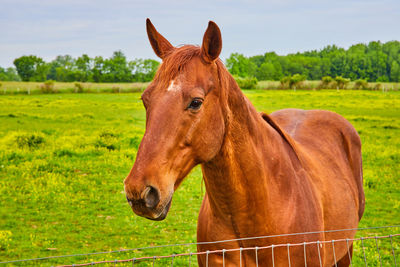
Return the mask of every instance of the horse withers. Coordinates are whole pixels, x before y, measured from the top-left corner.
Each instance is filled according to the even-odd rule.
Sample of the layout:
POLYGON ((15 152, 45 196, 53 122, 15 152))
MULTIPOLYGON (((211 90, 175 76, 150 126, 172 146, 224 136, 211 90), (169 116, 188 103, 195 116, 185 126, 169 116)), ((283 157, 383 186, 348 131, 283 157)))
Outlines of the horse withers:
POLYGON ((210 241, 210 243, 198 245, 198 251, 261 247, 276 245, 275 249, 260 249, 256 255, 254 250, 204 254, 198 256, 199 265, 226 266, 264 266, 320 266, 349 266, 352 252, 352 242, 337 242, 333 245, 324 241, 354 239, 355 231, 329 231, 337 229, 356 229, 363 213, 365 204, 362 179, 361 141, 356 131, 349 122, 339 115, 329 111, 288 109, 278 111, 269 115, 258 112, 242 92, 219 58, 222 46, 221 30, 211 20, 204 35, 201 47, 188 45, 175 47, 157 31, 151 22, 147 19, 147 31, 152 49, 163 60, 154 78, 142 95, 143 103, 146 109, 146 130, 139 148, 134 166, 124 182, 127 200, 136 214, 154 220, 161 220, 166 217, 175 191, 192 168, 201 164, 206 190, 198 220, 198 242, 210 241), (306 246, 279 246, 279 244, 297 244, 311 242, 306 246), (233 242, 220 243, 211 241, 235 239, 233 242), (271 238, 242 239, 267 235, 271 238), (286 235, 284 234, 311 232, 313 234, 286 235))

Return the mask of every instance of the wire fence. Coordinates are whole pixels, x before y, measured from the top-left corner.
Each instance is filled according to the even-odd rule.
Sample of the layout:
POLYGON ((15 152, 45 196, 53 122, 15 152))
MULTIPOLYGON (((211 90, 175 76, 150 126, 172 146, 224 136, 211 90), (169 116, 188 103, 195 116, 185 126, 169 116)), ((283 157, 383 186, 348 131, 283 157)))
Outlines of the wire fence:
POLYGON ((349 257, 349 263, 353 266, 397 266, 400 260, 396 258, 400 248, 400 235, 399 231, 400 225, 389 226, 345 229, 285 234, 241 238, 209 242, 186 243, 117 250, 113 251, 53 256, 40 258, 0 262, 0 264, 31 265, 48 265, 53 260, 57 260, 55 266, 89 266, 93 265, 114 266, 197 266, 197 256, 202 257, 204 266, 217 266, 208 259, 217 255, 220 259, 218 266, 226 266, 228 258, 232 259, 232 255, 235 254, 236 266, 244 266, 245 259, 250 260, 254 266, 298 266, 298 252, 301 248, 303 265, 323 266, 322 246, 331 249, 334 259, 334 266, 337 266, 340 259, 335 258, 339 246, 346 247, 349 255, 352 243, 354 247, 353 257, 349 257), (202 251, 197 251, 196 246, 201 245, 219 244, 219 247, 224 247, 233 242, 258 240, 270 244, 267 240, 279 237, 292 237, 305 236, 323 233, 331 233, 338 234, 357 230, 360 236, 353 238, 341 238, 329 240, 321 240, 291 243, 283 243, 260 246, 239 247, 202 251), (165 255, 157 255, 157 249, 167 248, 175 250, 179 248, 187 251, 165 255), (105 255, 107 259, 99 260, 89 260, 92 256, 105 255), (316 250, 319 257, 310 258, 310 250, 316 250), (116 257, 115 253, 130 253, 129 257, 120 254, 116 257), (282 253, 285 249, 285 258, 282 265, 282 253), (269 259, 265 259, 265 251, 268 251, 269 259), (276 255, 279 251, 280 256, 279 261, 276 255), (111 259, 113 256, 120 259, 111 259), (264 257, 259 256, 264 253, 264 257), (62 259, 62 265, 59 264, 62 259), (293 253, 295 249, 297 253, 293 253))

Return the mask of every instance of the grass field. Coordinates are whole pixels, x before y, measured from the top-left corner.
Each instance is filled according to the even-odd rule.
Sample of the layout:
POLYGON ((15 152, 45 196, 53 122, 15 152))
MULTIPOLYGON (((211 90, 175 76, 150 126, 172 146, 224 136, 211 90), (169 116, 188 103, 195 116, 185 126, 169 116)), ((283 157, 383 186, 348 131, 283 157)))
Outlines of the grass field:
MULTIPOLYGON (((167 219, 160 222, 151 221, 134 215, 127 204, 123 190, 123 181, 133 164, 138 146, 144 132, 145 116, 139 93, 125 94, 69 94, 0 96, 0 261, 115 250, 167 244, 195 242, 197 216, 204 190, 201 181, 201 170, 195 168, 176 193, 167 219)), ((350 121, 359 132, 363 143, 364 183, 366 194, 366 211, 359 227, 400 224, 400 92, 354 91, 273 91, 253 90, 245 92, 258 110, 269 112, 284 108, 326 109, 338 112, 350 121)), ((135 251, 65 258, 19 263, 14 265, 45 265, 68 264, 101 260, 125 259, 147 255, 165 255, 196 250, 194 246, 182 247, 157 248, 150 251, 135 251)), ((366 250, 370 267, 378 263, 376 249, 366 250)), ((355 262, 363 263, 363 252, 360 246, 355 246, 355 262)), ((396 238, 394 246, 400 263, 400 238, 396 238)), ((381 248, 382 257, 391 258, 390 250, 381 248)), ((367 234, 386 234, 385 230, 376 230, 367 234)), ((156 266, 166 266, 166 262, 158 260, 156 266)), ((177 259, 177 267, 184 264, 177 259)), ((387 240, 382 246, 388 248, 387 240)))
MULTIPOLYGON (((88 82, 84 83, 76 82, 55 82, 53 90, 58 93, 77 93, 79 89, 76 85, 81 86, 81 91, 88 93, 97 93, 110 92, 117 93, 132 92, 136 92, 141 91, 147 87, 148 83, 92 83, 88 82)), ((0 81, 0 94, 6 95, 9 94, 41 94, 41 87, 43 86, 44 82, 34 82, 0 81)))
MULTIPOLYGON (((147 87, 148 83, 94 83, 86 82, 88 83, 72 82, 55 82, 52 90, 57 93, 75 93, 79 92, 92 93, 121 93, 136 92, 144 90, 147 87)), ((0 81, 0 95, 21 94, 40 94, 42 90, 41 89, 45 83, 41 82, 26 82, 4 81, 0 81)), ((368 84, 369 90, 386 91, 400 91, 400 83, 376 83, 372 82, 368 84)), ((274 90, 281 89, 281 83, 278 81, 258 81, 256 88, 264 90, 274 90)), ((315 90, 320 85, 321 81, 304 81, 300 88, 315 90)), ((354 82, 351 82, 346 85, 346 89, 354 89, 354 82)))

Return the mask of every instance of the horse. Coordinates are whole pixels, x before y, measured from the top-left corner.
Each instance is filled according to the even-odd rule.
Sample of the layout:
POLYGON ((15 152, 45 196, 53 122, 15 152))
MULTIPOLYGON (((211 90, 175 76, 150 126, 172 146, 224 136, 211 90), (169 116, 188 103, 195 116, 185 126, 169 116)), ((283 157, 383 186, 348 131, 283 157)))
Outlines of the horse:
POLYGON ((190 171, 197 165, 201 165, 206 191, 199 213, 197 231, 199 266, 304 266, 349 266, 352 255, 352 241, 365 207, 362 170, 361 143, 358 133, 348 121, 334 112, 319 110, 286 109, 267 114, 258 112, 246 97, 219 58, 222 47, 221 31, 215 23, 210 21, 204 34, 201 46, 186 45, 175 47, 157 31, 148 18, 146 24, 149 41, 156 55, 161 58, 162 62, 153 79, 141 96, 146 112, 146 128, 133 167, 124 181, 126 197, 134 213, 152 220, 163 220, 169 211, 173 194, 190 171), (269 247, 255 251, 247 248, 269 247), (269 238, 247 238, 269 235, 269 238), (348 231, 331 231, 336 229, 351 229, 348 231), (220 240, 231 240, 231 242, 213 242, 220 240), (340 239, 348 242, 329 242, 340 239), (278 244, 294 244, 289 247, 278 244))

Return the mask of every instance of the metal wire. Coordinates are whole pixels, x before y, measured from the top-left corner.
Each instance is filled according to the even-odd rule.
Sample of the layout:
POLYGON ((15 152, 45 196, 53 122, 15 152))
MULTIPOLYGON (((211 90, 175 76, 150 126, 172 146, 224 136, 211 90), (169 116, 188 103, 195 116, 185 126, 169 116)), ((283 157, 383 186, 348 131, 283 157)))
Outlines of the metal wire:
POLYGON ((96 252, 90 253, 74 254, 53 256, 37 258, 6 261, 0 262, 0 264, 21 262, 28 261, 34 261, 51 259, 60 258, 70 257, 85 256, 89 256, 103 254, 107 254, 125 252, 133 251, 138 250, 145 250, 150 249, 171 247, 184 246, 204 245, 209 244, 215 244, 233 242, 245 240, 251 240, 271 238, 277 237, 281 237, 301 235, 305 235, 323 233, 341 232, 350 231, 359 231, 377 229, 400 228, 400 225, 393 225, 389 226, 368 227, 362 228, 354 228, 342 229, 330 230, 294 233, 271 235, 252 237, 250 237, 231 239, 217 241, 213 241, 190 243, 176 244, 172 244, 153 246, 134 248, 111 251, 96 252))
MULTIPOLYGON (((179 257, 193 255, 202 255, 206 254, 207 258, 207 265, 208 263, 208 255, 211 254, 221 253, 224 250, 215 250, 211 251, 203 251, 191 253, 186 253, 178 254, 163 256, 157 256, 158 259, 175 257, 179 257)), ((268 249, 280 247, 288 246, 288 244, 275 244, 277 245, 272 245, 260 247, 232 248, 234 249, 224 249, 225 252, 235 252, 240 251, 255 250, 268 249)), ((379 236, 369 237, 365 237, 349 239, 338 239, 333 241, 336 242, 358 241, 362 241, 363 251, 364 249, 363 240, 372 239, 393 238, 391 237, 400 236, 400 234, 391 234, 393 235, 379 236)), ((318 243, 324 244, 331 243, 333 240, 327 240, 323 241, 314 241, 306 242, 307 245, 316 244, 320 244, 318 243)), ((61 267, 84 266, 90 265, 92 263, 84 263, 83 264, 65 265, 58 266, 61 267)), ((116 261, 101 261, 97 262, 93 262, 96 264, 100 264, 113 263, 116 261)), ((291 246, 304 246, 304 242, 300 243, 295 243, 289 245, 291 246)), ((147 257, 136 258, 136 260, 143 260, 150 259, 154 258, 149 256, 147 257)), ((133 260, 131 258, 126 260, 118 260, 118 263, 129 262, 133 260)), ((366 257, 364 252, 364 259, 366 264, 366 257)), ((394 250, 392 245, 392 250, 394 255, 394 250)))

